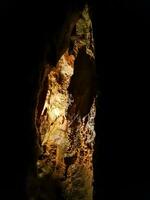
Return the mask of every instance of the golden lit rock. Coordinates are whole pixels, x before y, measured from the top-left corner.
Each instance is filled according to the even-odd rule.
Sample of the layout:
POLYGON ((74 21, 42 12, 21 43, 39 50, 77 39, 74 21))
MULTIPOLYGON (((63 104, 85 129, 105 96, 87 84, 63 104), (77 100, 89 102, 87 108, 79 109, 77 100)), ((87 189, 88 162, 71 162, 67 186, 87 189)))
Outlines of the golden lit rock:
MULTIPOLYGON (((55 180, 61 191, 62 195, 62 199, 71 200, 93 200, 93 147, 95 135, 94 126, 94 120, 96 112, 95 103, 95 70, 93 42, 90 38, 93 38, 92 33, 92 24, 90 20, 87 6, 86 9, 83 13, 82 19, 79 20, 76 25, 76 36, 74 38, 72 51, 68 48, 58 61, 56 67, 45 65, 45 69, 39 95, 36 112, 36 126, 38 135, 40 150, 41 151, 37 162, 37 170, 39 182, 37 191, 40 191, 40 187, 44 188, 43 183, 45 179, 47 179, 45 192, 47 197, 43 199, 50 199, 48 188, 50 189, 51 185, 51 180, 55 180), (44 103, 40 100, 44 90, 45 94, 44 103), (46 83, 47 87, 45 91, 45 84, 46 83)), ((38 198, 43 194, 38 193, 38 198)))

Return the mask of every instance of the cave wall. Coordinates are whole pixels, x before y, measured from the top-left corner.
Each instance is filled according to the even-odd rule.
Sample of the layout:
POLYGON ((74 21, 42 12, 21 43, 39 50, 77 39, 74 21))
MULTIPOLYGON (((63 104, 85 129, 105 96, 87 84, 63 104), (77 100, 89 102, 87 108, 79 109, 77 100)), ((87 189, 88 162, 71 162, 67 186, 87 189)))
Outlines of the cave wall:
MULTIPOLYGON (((37 106, 35 112, 35 123, 37 135, 37 139, 39 151, 37 159, 37 176, 29 179, 29 199, 36 199, 41 198, 47 199, 51 198, 51 183, 53 179, 57 186, 53 186, 55 190, 59 188, 60 192, 54 194, 56 199, 82 199, 89 200, 93 199, 93 184, 94 180, 93 173, 93 158, 95 131, 95 125, 94 121, 96 112, 95 101, 96 96, 95 83, 95 68, 94 43, 92 29, 92 23, 90 19, 88 7, 86 5, 80 14, 80 11, 71 14, 75 21, 73 21, 66 19, 64 27, 69 26, 70 34, 66 33, 66 29, 63 29, 59 35, 68 34, 63 38, 67 38, 68 44, 66 51, 62 55, 55 66, 50 62, 44 65, 37 98, 37 106)), ((58 48, 59 44, 56 49, 59 54, 63 50, 58 48)), ((66 39, 63 41, 65 45, 66 39)))
POLYGON ((74 10, 79 6, 79 11, 84 4, 75 2, 72 5, 69 1, 67 5, 62 2, 55 2, 51 4, 51 2, 44 2, 40 3, 33 1, 24 1, 20 2, 16 1, 12 2, 8 2, 1 9, 1 35, 0 39, 1 43, 1 56, 2 75, 6 77, 6 81, 1 80, 1 84, 2 88, 1 92, 2 96, 1 100, 2 110, 1 108, 2 120, 2 130, 5 130, 1 139, 3 145, 1 145, 2 159, 1 169, 2 173, 1 180, 3 184, 0 191, 5 195, 5 199, 9 199, 10 195, 16 199, 27 199, 26 189, 26 185, 28 174, 35 172, 35 168, 36 154, 35 150, 36 142, 34 122, 34 115, 35 105, 39 84, 39 80, 41 69, 41 64, 43 60, 46 59, 48 52, 45 56, 46 43, 50 43, 52 47, 51 53, 49 53, 52 64, 55 64, 57 59, 57 53, 55 49, 55 43, 52 42, 56 40, 55 36, 59 33, 65 20, 66 16, 70 9, 74 10), (9 95, 7 91, 11 91, 9 95), (8 118, 10 119, 8 123, 8 118))
MULTIPOLYGON (((149 139, 148 141, 149 125, 147 115, 149 111, 149 57, 147 49, 149 46, 149 28, 150 20, 149 11, 150 7, 148 1, 115 1, 102 2, 90 1, 94 10, 94 16, 93 21, 96 46, 97 80, 99 85, 100 91, 97 109, 96 126, 97 137, 96 142, 95 178, 96 192, 96 199, 108 199, 112 198, 119 199, 139 199, 148 198, 150 174, 149 173, 149 139)), ((33 161, 33 150, 34 138, 32 126, 32 116, 35 99, 35 94, 38 87, 40 67, 41 60, 43 59, 43 50, 48 39, 49 39, 54 49, 53 38, 63 21, 64 12, 62 10, 67 10, 69 6, 62 1, 49 2, 43 1, 40 3, 33 1, 10 1, 1 2, 0 7, 1 23, 0 46, 1 52, 0 56, 1 72, 0 87, 1 85, 1 131, 1 143, 0 147, 1 153, 1 182, 0 193, 5 195, 3 199, 26 199, 26 177, 29 166, 33 161)), ((53 57, 51 59, 55 63, 56 54, 49 54, 53 57)), ((77 1, 72 4, 75 5, 77 1)))

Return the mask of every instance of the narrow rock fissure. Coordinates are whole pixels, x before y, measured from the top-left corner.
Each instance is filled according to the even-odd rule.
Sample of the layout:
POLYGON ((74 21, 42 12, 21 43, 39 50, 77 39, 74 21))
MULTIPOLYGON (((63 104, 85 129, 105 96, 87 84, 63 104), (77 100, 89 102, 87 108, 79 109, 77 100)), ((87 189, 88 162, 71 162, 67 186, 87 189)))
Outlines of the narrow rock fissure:
POLYGON ((89 15, 87 6, 86 6, 74 27, 70 39, 70 44, 55 66, 46 63, 43 67, 43 71, 36 109, 36 118, 35 120, 37 132, 38 144, 39 152, 38 152, 36 185, 34 185, 35 189, 30 192, 30 199, 45 199, 86 200, 93 200, 93 149, 95 135, 94 122, 96 112, 95 101, 95 68, 94 45, 92 29, 92 24, 89 15), (53 198, 51 195, 53 192, 53 198), (57 190, 60 192, 55 192, 57 190))

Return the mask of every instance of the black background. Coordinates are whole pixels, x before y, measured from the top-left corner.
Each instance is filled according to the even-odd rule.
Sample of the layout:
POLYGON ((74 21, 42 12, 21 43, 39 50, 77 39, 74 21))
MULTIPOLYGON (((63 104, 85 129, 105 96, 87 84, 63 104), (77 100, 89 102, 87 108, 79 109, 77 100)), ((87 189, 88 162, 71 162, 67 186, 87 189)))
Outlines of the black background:
MULTIPOLYGON (((97 102, 96 133, 97 132, 95 148, 94 164, 95 168, 95 195, 94 199, 140 199, 149 200, 150 196, 149 185, 150 187, 149 140, 149 52, 150 3, 147 1, 116 1, 103 2, 99 1, 91 1, 94 15, 93 18, 96 52, 97 76, 97 84, 99 95, 97 102)), ((68 2, 52 1, 39 3, 32 1, 9 1, 7 0, 0 3, 1 20, 0 26, 0 46, 1 50, 0 57, 0 94, 1 106, 0 113, 1 117, 0 124, 0 180, 1 184, 0 188, 1 196, 4 195, 1 199, 26 199, 25 192, 25 181, 28 168, 32 168, 33 156, 34 136, 32 133, 32 112, 35 100, 35 96, 38 80, 39 71, 38 67, 42 59, 43 47, 45 40, 45 35, 49 34, 49 39, 53 35, 63 21, 63 16, 67 9, 68 2)))

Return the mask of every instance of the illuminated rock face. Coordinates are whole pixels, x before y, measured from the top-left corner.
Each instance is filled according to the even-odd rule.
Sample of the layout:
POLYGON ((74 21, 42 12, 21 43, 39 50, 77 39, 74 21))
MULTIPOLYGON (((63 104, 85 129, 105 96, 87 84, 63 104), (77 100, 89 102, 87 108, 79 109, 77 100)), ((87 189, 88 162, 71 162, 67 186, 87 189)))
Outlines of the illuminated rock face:
MULTIPOLYGON (((51 190, 51 180, 55 181, 59 187, 61 194, 58 198, 69 200, 93 200, 93 147, 95 135, 94 126, 94 120, 96 111, 95 108, 95 70, 93 46, 89 40, 89 37, 84 37, 84 40, 81 38, 78 30, 82 21, 79 20, 79 25, 77 22, 77 29, 75 38, 73 42, 73 47, 71 53, 67 50, 61 57, 55 67, 50 66, 49 64, 45 65, 43 77, 38 99, 36 114, 36 124, 40 149, 40 154, 37 163, 39 185, 37 190, 38 196, 32 199, 57 199, 52 197, 47 190, 51 190), (40 188, 43 183, 42 180, 46 180, 46 176, 51 178, 48 178, 46 184, 46 188, 43 193, 40 188)), ((83 29, 89 29, 90 25, 89 25, 83 29)), ((90 31, 87 33, 92 37, 90 31)), ((86 20, 83 19, 83 25, 86 20)))

